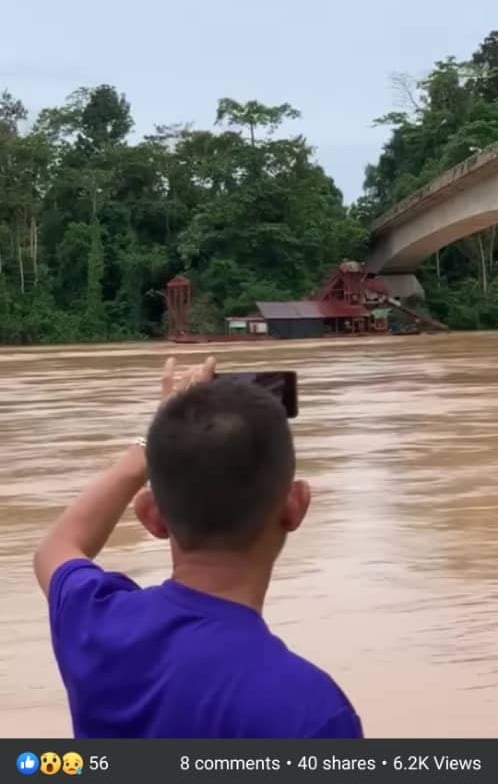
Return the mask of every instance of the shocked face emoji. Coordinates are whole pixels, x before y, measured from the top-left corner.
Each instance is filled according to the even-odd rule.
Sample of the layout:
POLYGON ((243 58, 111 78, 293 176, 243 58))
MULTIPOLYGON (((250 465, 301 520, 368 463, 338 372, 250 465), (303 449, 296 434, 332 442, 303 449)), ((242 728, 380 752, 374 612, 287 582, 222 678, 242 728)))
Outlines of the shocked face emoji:
POLYGON ((74 752, 68 752, 63 757, 63 763, 62 768, 64 773, 71 776, 76 775, 81 775, 83 768, 83 759, 78 753, 74 752))
POLYGON ((61 761, 60 756, 53 752, 46 752, 41 755, 40 760, 40 773, 47 775, 54 775, 58 773, 61 767, 61 761))

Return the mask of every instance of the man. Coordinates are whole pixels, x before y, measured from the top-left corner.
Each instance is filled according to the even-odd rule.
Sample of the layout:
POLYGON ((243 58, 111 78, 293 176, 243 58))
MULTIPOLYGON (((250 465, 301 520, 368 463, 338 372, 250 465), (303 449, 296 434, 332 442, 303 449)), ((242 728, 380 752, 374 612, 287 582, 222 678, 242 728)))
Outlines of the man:
POLYGON ((349 701, 328 675, 291 652, 268 629, 261 614, 274 564, 289 534, 298 528, 309 507, 310 491, 307 483, 295 480, 295 456, 292 438, 283 406, 266 391, 253 385, 213 378, 215 363, 212 358, 174 384, 174 361, 167 361, 162 382, 163 401, 150 427, 146 447, 138 443, 130 448, 68 507, 36 551, 34 564, 38 582, 48 598, 53 648, 68 695, 75 737, 186 738, 351 738, 362 736, 361 724, 349 701), (142 589, 123 574, 105 572, 93 562, 133 498, 137 517, 155 538, 170 539, 173 573, 161 586, 142 589))

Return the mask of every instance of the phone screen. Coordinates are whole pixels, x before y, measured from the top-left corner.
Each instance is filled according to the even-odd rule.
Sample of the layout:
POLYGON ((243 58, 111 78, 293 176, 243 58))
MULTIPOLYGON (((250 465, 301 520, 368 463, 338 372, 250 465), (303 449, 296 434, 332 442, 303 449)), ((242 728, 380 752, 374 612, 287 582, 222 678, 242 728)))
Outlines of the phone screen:
POLYGON ((297 383, 297 373, 290 371, 263 371, 261 372, 247 372, 217 373, 215 378, 227 378, 231 380, 257 384, 265 388, 272 394, 279 399, 286 411, 287 418, 295 418, 298 414, 297 383))

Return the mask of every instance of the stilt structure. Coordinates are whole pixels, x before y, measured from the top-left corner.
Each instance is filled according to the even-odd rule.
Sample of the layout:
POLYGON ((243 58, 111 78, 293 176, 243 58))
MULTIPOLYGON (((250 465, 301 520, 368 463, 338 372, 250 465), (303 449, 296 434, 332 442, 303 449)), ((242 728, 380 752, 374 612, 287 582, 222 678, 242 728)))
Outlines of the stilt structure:
POLYGON ((167 293, 166 297, 167 303, 168 325, 168 337, 171 341, 188 335, 188 315, 192 300, 191 283, 185 276, 178 275, 167 283, 167 293))

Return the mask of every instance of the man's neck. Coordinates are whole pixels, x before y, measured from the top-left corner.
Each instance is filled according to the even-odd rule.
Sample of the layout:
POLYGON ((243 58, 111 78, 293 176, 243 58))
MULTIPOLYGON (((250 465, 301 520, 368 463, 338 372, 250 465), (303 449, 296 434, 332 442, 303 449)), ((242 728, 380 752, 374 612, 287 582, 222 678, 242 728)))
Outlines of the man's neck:
POLYGON ((236 602, 252 608, 261 614, 267 589, 271 576, 273 563, 269 562, 262 563, 245 555, 240 555, 236 553, 204 552, 186 553, 182 551, 181 555, 173 553, 173 570, 172 579, 188 587, 224 599, 236 602))

